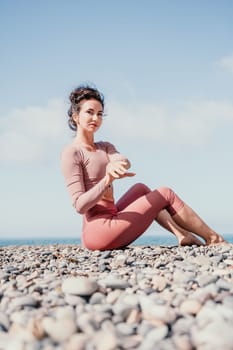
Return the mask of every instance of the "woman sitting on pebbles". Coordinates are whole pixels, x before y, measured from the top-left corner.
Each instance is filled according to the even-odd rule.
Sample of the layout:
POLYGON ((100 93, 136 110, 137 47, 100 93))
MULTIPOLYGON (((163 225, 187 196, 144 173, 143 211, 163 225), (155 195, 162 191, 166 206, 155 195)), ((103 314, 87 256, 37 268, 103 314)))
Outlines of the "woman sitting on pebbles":
POLYGON ((154 220, 176 236, 179 245, 199 245, 204 244, 194 234, 201 236, 206 245, 224 243, 224 239, 204 223, 202 219, 169 188, 163 187, 152 190, 142 183, 138 183, 133 186, 115 203, 113 195, 113 181, 136 175, 130 171, 130 162, 126 157, 119 153, 111 143, 102 141, 94 142, 94 134, 101 127, 104 110, 104 97, 97 89, 90 86, 80 86, 70 93, 70 99, 71 105, 68 113, 69 117, 68 123, 71 129, 76 131, 76 136, 71 144, 67 146, 62 153, 62 170, 67 188, 71 196, 73 205, 78 213, 83 215, 82 243, 87 248, 93 250, 105 250, 121 248, 131 243, 144 233, 154 220))

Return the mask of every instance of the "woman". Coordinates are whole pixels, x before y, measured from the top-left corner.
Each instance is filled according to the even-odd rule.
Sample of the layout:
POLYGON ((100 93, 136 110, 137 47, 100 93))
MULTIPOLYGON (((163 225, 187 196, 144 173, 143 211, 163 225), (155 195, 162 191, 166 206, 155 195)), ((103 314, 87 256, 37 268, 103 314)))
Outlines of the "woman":
POLYGON ((130 188, 116 204, 113 195, 113 182, 135 174, 129 171, 130 167, 130 162, 125 156, 121 155, 111 143, 94 141, 95 132, 101 127, 104 110, 104 96, 96 89, 89 86, 80 86, 70 94, 69 125, 71 129, 76 131, 76 136, 71 144, 66 147, 62 153, 62 171, 64 175, 67 188, 71 196, 73 205, 78 213, 83 214, 83 221, 82 242, 85 247, 92 250, 105 250, 121 248, 136 240, 150 225, 154 220, 174 234, 177 238, 179 245, 204 244, 194 234, 201 236, 207 245, 223 243, 224 239, 204 223, 202 219, 169 188, 161 187, 155 190, 150 190, 146 185, 139 183, 130 188))

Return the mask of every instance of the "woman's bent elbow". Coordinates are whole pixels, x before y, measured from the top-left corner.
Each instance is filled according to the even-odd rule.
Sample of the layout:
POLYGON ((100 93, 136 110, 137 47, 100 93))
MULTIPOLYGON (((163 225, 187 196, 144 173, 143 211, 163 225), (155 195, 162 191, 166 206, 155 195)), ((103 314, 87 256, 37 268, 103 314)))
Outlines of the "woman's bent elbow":
POLYGON ((73 204, 75 205, 73 205, 77 213, 82 215, 86 213, 87 210, 86 209, 84 206, 81 206, 76 203, 73 204))

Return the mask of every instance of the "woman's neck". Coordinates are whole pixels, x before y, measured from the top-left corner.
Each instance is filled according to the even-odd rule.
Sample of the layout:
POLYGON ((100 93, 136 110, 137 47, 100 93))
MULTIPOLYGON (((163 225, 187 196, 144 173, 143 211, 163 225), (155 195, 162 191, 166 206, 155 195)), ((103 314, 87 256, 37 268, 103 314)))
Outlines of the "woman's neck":
POLYGON ((95 146, 94 139, 93 135, 87 135, 79 133, 77 133, 75 138, 75 142, 78 144, 83 146, 91 150, 95 149, 95 146))
POLYGON ((91 133, 87 133, 81 132, 79 129, 76 134, 76 135, 75 139, 79 142, 84 144, 91 145, 91 146, 94 145, 94 137, 93 133, 89 134, 91 133))

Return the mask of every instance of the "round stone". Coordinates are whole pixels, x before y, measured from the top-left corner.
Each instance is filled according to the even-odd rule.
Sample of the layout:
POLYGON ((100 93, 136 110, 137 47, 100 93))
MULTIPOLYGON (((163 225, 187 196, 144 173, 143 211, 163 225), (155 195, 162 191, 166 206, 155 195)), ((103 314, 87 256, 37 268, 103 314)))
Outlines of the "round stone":
POLYGON ((62 291, 65 293, 77 295, 82 296, 87 296, 91 295, 98 289, 98 285, 96 281, 90 279, 85 277, 70 277, 65 280, 62 284, 62 291))

